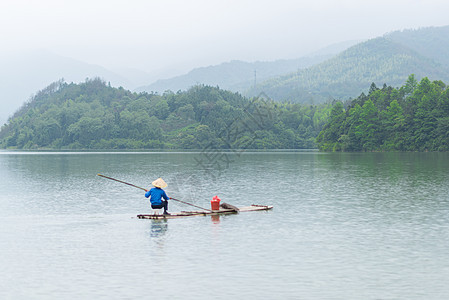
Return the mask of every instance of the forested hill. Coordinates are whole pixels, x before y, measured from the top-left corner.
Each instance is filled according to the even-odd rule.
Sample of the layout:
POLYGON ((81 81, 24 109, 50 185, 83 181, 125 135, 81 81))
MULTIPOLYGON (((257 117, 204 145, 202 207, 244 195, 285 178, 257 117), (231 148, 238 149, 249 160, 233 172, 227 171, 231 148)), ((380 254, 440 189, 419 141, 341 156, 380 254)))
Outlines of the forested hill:
POLYGON ((399 88, 384 85, 381 89, 372 84, 368 95, 363 94, 356 99, 346 103, 338 102, 334 105, 328 122, 318 136, 317 141, 320 149, 324 151, 449 151, 449 88, 441 81, 431 81, 426 77, 419 82, 411 74, 405 84, 399 88))
POLYGON ((423 28, 416 30, 406 30, 393 32, 385 35, 385 38, 407 47, 426 57, 434 60, 444 65, 449 65, 449 26, 442 27, 433 27, 423 28))
POLYGON ((232 149, 236 148, 275 149, 314 148, 316 137, 326 121, 331 109, 331 105, 314 106, 273 102, 262 99, 247 99, 238 94, 207 86, 196 86, 185 92, 163 94, 133 93, 122 88, 114 88, 95 78, 80 84, 56 82, 39 92, 18 111, 0 131, 0 144, 1 148, 20 149, 205 149, 232 149))
POLYGON ((306 103, 317 103, 332 99, 339 99, 343 100, 356 97, 362 92, 367 92, 369 86, 373 82, 380 86, 386 83, 395 87, 402 85, 410 74, 414 74, 418 80, 425 77, 435 80, 449 81, 449 26, 396 32, 358 44, 344 51, 338 55, 322 63, 313 66, 309 68, 264 82, 248 92, 249 95, 255 95, 263 91, 270 97, 277 100, 285 100, 306 103))

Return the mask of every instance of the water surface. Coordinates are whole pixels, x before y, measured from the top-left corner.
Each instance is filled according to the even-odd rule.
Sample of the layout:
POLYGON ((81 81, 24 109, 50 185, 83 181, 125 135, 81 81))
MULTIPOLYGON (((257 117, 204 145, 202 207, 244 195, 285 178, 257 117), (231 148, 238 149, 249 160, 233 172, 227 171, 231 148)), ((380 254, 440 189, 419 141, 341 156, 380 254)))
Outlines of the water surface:
MULTIPOLYGON (((86 299, 127 299, 139 297, 166 299, 342 299, 449 299, 449 255, 449 153, 344 153, 330 154, 314 152, 175 153, 25 152, 0 152, 0 265, 2 269, 0 299, 86 299), (254 204, 275 205, 272 211, 223 216, 218 219, 199 217, 163 221, 135 219, 136 214, 150 212, 148 202, 141 190, 98 177, 97 172, 148 188, 150 182, 161 175, 169 185, 166 190, 169 196, 206 207, 213 196, 217 195, 225 202, 239 206, 254 204)), ((171 201, 169 211, 190 210, 188 206, 171 201)))

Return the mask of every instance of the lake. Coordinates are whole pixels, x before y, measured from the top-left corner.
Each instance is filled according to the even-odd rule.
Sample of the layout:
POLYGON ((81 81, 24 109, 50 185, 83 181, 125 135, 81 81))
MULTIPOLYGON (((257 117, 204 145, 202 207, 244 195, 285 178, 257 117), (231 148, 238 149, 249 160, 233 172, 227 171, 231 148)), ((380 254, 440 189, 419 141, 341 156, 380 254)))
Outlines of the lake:
MULTIPOLYGON (((0 263, 0 299, 206 299, 449 299, 449 153, 322 153, 310 151, 244 152, 14 152, 2 151, 0 155, 0 263), (162 177, 168 184, 167 195, 209 209, 211 197, 218 195, 222 201, 238 206, 254 204, 274 205, 273 211, 249 212, 218 217, 204 216, 166 220, 139 220, 135 215, 150 212, 149 203, 142 190, 99 177, 98 172, 148 189, 155 178, 162 177)), ((196 209, 170 200, 169 212, 196 209)))

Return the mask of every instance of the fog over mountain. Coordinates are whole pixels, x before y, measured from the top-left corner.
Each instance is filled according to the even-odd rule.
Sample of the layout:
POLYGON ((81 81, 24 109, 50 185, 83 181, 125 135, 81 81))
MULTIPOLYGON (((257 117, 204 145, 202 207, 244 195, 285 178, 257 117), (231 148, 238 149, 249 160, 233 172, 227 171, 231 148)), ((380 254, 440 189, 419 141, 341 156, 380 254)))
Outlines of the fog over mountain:
POLYGON ((114 85, 123 85, 129 88, 148 85, 160 79, 166 79, 185 74, 194 69, 219 65, 230 61, 253 62, 269 62, 302 58, 317 50, 342 41, 371 39, 400 29, 448 25, 449 2, 444 0, 391 0, 359 1, 351 0, 337 1, 329 0, 299 1, 283 0, 275 1, 231 0, 227 1, 211 0, 125 1, 93 0, 1 1, 0 6, 0 64, 1 70, 0 123, 34 93, 62 77, 69 81, 99 76, 114 85), (59 60, 54 67, 46 58, 39 55, 31 59, 29 53, 34 53, 38 49, 45 49, 51 53, 74 61, 59 60), (88 65, 79 73, 80 62, 88 65), (74 72, 60 72, 65 66, 74 72), (32 78, 33 83, 28 83, 27 79, 32 78), (56 76, 47 76, 53 72, 56 76))
POLYGON ((168 89, 176 91, 180 89, 186 89, 192 85, 199 83, 219 86, 233 90, 246 90, 254 81, 254 70, 258 70, 258 80, 262 80, 294 71, 301 67, 307 67, 323 60, 355 43, 357 41, 350 41, 332 45, 302 58, 269 62, 248 62, 238 61, 223 63, 216 66, 210 66, 198 68, 191 71, 186 75, 172 76, 180 71, 172 69, 159 70, 149 73, 135 68, 123 67, 110 70, 99 65, 91 64, 75 59, 62 56, 46 50, 42 50, 21 52, 7 58, 0 59, 0 120, 0 124, 4 124, 11 115, 26 101, 34 94, 53 82, 62 79, 67 82, 81 82, 88 78, 99 77, 115 87, 121 86, 129 90, 162 92, 168 89), (164 77, 170 77, 170 79, 159 80, 164 77))
POLYGON ((185 74, 171 78, 165 79, 160 79, 150 85, 142 86, 135 90, 139 92, 141 91, 162 93, 168 90, 175 92, 179 90, 186 90, 192 86, 198 84, 202 84, 214 86, 219 86, 220 88, 242 93, 252 87, 259 82, 275 77, 297 71, 317 64, 360 42, 360 40, 353 40, 336 43, 302 57, 291 59, 281 59, 273 61, 258 61, 254 62, 234 61, 226 62, 218 65, 196 68, 185 74))
POLYGON ((246 96, 256 96, 263 91, 267 96, 280 101, 289 101, 307 103, 317 103, 335 99, 345 100, 349 98, 355 98, 363 92, 367 92, 371 82, 381 86, 385 84, 397 87, 403 84, 411 73, 419 80, 427 76, 431 80, 441 80, 445 82, 449 82, 449 67, 448 63, 449 51, 449 26, 442 26, 393 32, 358 44, 323 62, 302 70, 267 80, 248 91, 246 96))
POLYGON ((9 117, 26 101, 34 94, 51 83, 58 80, 63 79, 67 82, 81 82, 88 78, 94 78, 99 77, 112 85, 117 87, 121 86, 128 89, 133 89, 140 85, 157 80, 157 75, 152 75, 144 71, 130 68, 120 68, 114 71, 109 70, 99 65, 91 64, 71 58, 61 56, 46 50, 39 50, 19 53, 7 58, 0 59, 0 124, 4 124, 9 117))

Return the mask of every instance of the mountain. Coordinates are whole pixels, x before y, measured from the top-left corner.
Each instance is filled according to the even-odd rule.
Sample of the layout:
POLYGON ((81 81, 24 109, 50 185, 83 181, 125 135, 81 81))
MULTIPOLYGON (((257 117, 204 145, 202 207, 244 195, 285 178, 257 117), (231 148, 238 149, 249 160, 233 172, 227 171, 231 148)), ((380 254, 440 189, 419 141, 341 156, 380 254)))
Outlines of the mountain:
POLYGON ((264 92, 268 97, 278 100, 286 100, 296 102, 316 103, 332 99, 347 99, 351 97, 356 97, 361 93, 367 91, 367 87, 373 82, 379 85, 387 84, 394 86, 399 86, 406 81, 410 74, 414 74, 417 79, 428 77, 433 80, 449 81, 449 26, 394 32, 353 46, 339 54, 321 63, 299 71, 265 81, 248 90, 245 94, 250 97, 264 92))
POLYGON ((295 59, 286 59, 267 62, 245 62, 236 60, 218 65, 198 68, 196 68, 186 74, 171 78, 159 80, 149 85, 140 87, 135 90, 137 92, 145 91, 162 93, 168 90, 175 91, 182 90, 186 90, 192 86, 199 84, 204 84, 212 86, 219 86, 220 88, 230 90, 236 92, 242 92, 252 87, 255 83, 311 66, 321 62, 357 43, 359 41, 347 41, 331 45, 307 56, 295 59))
MULTIPOLYGON (((148 73, 141 70, 130 68, 119 68, 110 70, 98 65, 90 64, 77 60, 61 56, 45 50, 18 53, 5 57, 0 57, 0 125, 4 124, 13 113, 35 93, 45 87, 50 83, 63 78, 67 82, 81 83, 87 78, 101 78, 116 87, 121 86, 131 90, 154 81, 163 76, 171 76, 179 72, 177 70, 163 69, 148 73)), ((151 88, 141 87, 136 91, 157 91, 161 93, 168 89, 176 91, 201 83, 217 86, 235 91, 243 91, 254 85, 254 71, 256 70, 256 78, 258 82, 303 68, 322 61, 333 53, 347 47, 356 42, 352 41, 332 45, 315 54, 310 55, 309 57, 295 60, 282 60, 275 62, 266 62, 248 63, 235 61, 217 66, 196 69, 187 75, 181 76, 168 80, 161 80, 157 82, 151 88)))
MULTIPOLYGON (((114 72, 100 66, 57 55, 51 52, 43 50, 23 53, 18 53, 9 57, 0 58, 0 125, 4 124, 9 117, 27 100, 32 96, 32 94, 45 87, 50 83, 63 78, 67 82, 81 82, 88 78, 94 78, 99 77, 111 83, 112 86, 120 86, 131 88, 138 86, 133 80, 138 77, 150 79, 149 74, 136 70, 127 70, 122 73, 114 72)), ((142 81, 138 81, 137 84, 142 84, 142 81)))
POLYGON ((236 60, 218 65, 198 68, 194 69, 187 74, 168 79, 161 79, 150 85, 137 88, 137 92, 145 91, 162 93, 168 90, 172 91, 185 90, 197 84, 204 84, 212 86, 219 86, 224 89, 235 91, 242 91, 247 89, 253 85, 256 80, 263 80, 315 64, 325 60, 328 56, 319 57, 307 58, 292 60, 281 60, 273 62, 256 62, 252 63, 236 60))
POLYGON ((423 56, 431 58, 447 66, 449 65, 449 26, 445 26, 443 27, 433 27, 423 28, 416 30, 409 30, 397 31, 386 35, 385 38, 405 46, 414 50, 423 56))
POLYGON ((79 84, 60 81, 54 83, 39 92, 16 112, 6 125, 0 127, 0 148, 21 149, 179 149, 202 149, 207 152, 211 149, 241 149, 246 148, 269 149, 282 149, 313 148, 315 138, 324 124, 330 111, 330 105, 314 106, 291 104, 277 104, 259 99, 251 100, 235 93, 208 86, 196 86, 184 92, 160 95, 147 93, 135 93, 123 88, 116 88, 97 78, 79 84))

